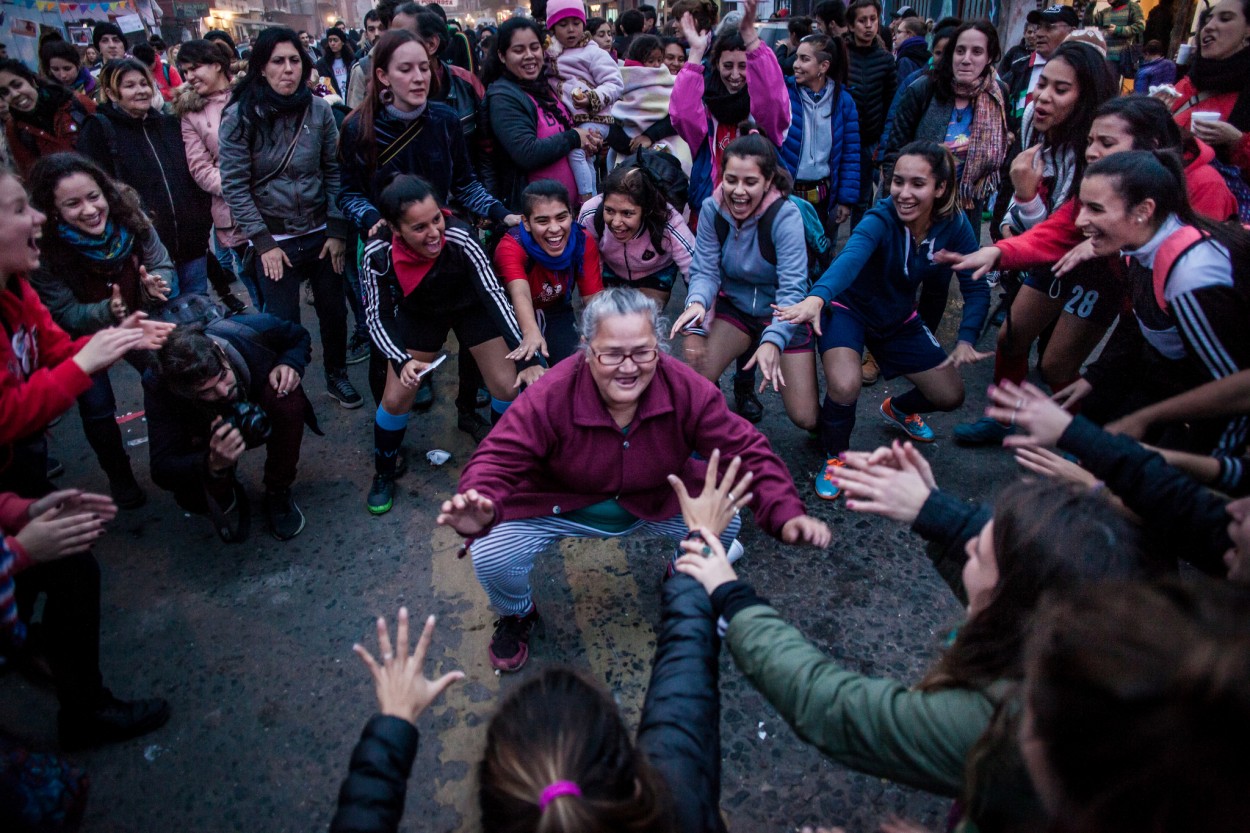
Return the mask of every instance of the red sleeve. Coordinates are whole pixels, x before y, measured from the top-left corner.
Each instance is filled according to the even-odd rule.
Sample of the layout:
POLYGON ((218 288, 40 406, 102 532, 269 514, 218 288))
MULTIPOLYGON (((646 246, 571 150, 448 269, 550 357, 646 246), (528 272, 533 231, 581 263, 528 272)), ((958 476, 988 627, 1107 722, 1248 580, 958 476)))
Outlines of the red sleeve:
POLYGON ((1003 239, 994 244, 1003 253, 998 266, 1003 269, 1021 269, 1052 265, 1085 239, 1083 233, 1074 225, 1079 211, 1079 200, 1073 198, 1068 200, 1043 221, 1020 235, 1003 239))
POLYGON ((31 499, 23 498, 14 493, 1 492, 0 497, 0 531, 10 535, 14 535, 21 531, 29 521, 28 509, 35 501, 31 499))
POLYGON ((525 268, 527 257, 522 246, 510 235, 504 235, 496 249, 494 257, 497 274, 505 284, 510 282, 519 280, 528 282, 528 277, 525 268))
POLYGON ((583 269, 578 281, 578 289, 583 301, 603 289, 603 285, 600 253, 598 245, 591 234, 587 234, 584 254, 583 269))

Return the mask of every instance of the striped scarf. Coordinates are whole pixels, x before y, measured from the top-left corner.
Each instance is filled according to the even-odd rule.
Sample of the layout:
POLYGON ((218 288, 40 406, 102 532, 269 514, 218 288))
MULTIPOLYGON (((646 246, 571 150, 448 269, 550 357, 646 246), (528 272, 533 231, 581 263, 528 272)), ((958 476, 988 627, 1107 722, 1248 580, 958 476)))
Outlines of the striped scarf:
POLYGON ((15 586, 13 574, 16 557, 9 547, 5 538, 0 535, 0 639, 14 647, 19 647, 25 642, 26 630, 24 623, 20 621, 15 595, 15 586))
POLYGON ((964 162, 959 187, 960 206, 966 209, 974 208, 998 189, 1001 168, 1007 152, 1006 104, 995 73, 991 69, 977 80, 966 86, 956 82, 954 88, 956 95, 972 100, 974 109, 967 155, 964 162))

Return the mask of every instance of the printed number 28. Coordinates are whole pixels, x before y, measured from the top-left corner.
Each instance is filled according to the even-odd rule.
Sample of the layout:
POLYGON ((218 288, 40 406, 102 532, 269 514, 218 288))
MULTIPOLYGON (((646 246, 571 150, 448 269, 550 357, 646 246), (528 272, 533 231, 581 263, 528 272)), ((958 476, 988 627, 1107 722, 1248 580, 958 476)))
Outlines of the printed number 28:
POLYGON ((1072 288, 1072 295, 1070 299, 1065 305, 1064 309, 1067 313, 1075 315, 1081 318, 1088 318, 1092 313, 1098 300, 1099 294, 1097 290, 1086 290, 1081 286, 1077 285, 1072 288))

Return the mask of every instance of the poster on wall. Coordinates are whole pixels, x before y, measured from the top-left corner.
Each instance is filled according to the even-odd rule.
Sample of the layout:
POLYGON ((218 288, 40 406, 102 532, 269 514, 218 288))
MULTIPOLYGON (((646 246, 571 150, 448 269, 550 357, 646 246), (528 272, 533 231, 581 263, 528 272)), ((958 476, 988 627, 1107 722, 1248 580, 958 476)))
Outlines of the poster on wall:
POLYGON ((84 48, 92 44, 92 29, 87 25, 68 25, 67 28, 70 38, 70 42, 77 47, 84 48))
POLYGON ((38 34, 38 29, 37 25, 34 21, 18 18, 13 18, 10 31, 14 35, 24 37, 35 38, 38 34))
POLYGON ((141 17, 137 14, 132 13, 117 16, 115 22, 124 33, 139 32, 144 31, 144 25, 141 17))

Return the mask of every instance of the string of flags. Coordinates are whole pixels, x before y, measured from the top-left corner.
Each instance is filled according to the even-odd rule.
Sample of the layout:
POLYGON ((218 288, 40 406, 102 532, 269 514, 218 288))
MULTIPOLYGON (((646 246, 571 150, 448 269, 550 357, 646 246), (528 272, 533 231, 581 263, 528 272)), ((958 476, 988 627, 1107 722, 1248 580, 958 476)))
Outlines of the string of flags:
POLYGON ((7 0, 14 5, 28 9, 32 8, 45 12, 59 11, 63 14, 81 13, 91 10, 99 10, 112 12, 125 10, 132 6, 131 0, 112 0, 108 2, 78 2, 68 3, 55 0, 7 0))

